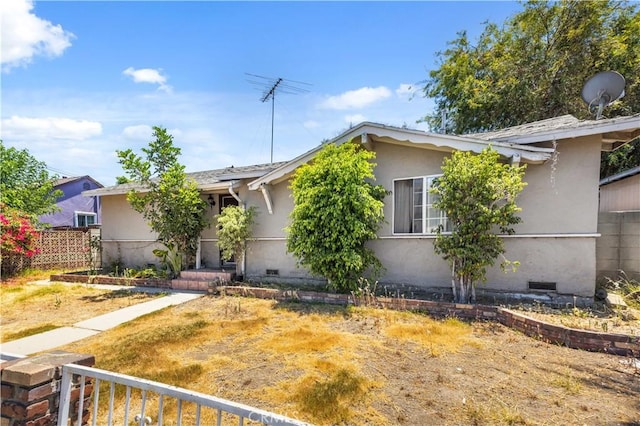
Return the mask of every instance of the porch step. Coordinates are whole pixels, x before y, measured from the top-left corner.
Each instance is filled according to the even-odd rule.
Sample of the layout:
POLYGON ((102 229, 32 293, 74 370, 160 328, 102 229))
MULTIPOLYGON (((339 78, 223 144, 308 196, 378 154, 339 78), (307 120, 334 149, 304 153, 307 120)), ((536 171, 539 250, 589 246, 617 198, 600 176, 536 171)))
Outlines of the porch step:
POLYGON ((217 285, 227 283, 231 281, 235 278, 235 272, 209 269, 202 269, 200 270, 193 270, 181 271, 179 278, 173 279, 171 285, 171 289, 184 290, 209 291, 210 289, 215 290, 217 285))

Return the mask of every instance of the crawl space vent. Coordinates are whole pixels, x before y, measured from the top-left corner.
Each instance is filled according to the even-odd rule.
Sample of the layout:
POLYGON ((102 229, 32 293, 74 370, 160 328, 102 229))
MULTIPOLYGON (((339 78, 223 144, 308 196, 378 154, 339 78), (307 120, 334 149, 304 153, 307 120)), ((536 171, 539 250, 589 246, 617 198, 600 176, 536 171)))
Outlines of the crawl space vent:
POLYGON ((557 290, 557 286, 555 282, 542 282, 530 281, 529 280, 528 285, 529 290, 546 291, 555 291, 557 290))

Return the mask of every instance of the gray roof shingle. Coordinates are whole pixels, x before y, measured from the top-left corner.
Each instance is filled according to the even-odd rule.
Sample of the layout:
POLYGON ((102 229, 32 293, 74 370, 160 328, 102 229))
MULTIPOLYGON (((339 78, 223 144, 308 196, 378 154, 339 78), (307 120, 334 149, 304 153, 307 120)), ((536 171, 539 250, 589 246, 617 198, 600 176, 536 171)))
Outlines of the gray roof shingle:
MULTIPOLYGON (((186 173, 187 176, 195 181, 199 187, 206 187, 220 182, 248 178, 257 178, 285 164, 285 162, 277 162, 273 163, 235 167, 232 166, 221 169, 208 170, 186 173)), ((99 189, 88 191, 87 195, 125 194, 132 189, 140 189, 141 187, 138 183, 133 182, 111 186, 99 189)))
MULTIPOLYGON (((462 135, 480 139, 501 142, 523 143, 524 139, 534 140, 536 135, 544 136, 551 135, 546 140, 551 140, 554 133, 564 132, 579 131, 583 133, 588 133, 588 129, 600 129, 604 132, 608 132, 607 126, 613 127, 628 122, 637 121, 640 117, 640 113, 636 115, 596 120, 580 120, 570 115, 565 115, 552 118, 493 131, 479 133, 475 133, 462 135)), ((631 134, 632 139, 635 134, 631 134)))

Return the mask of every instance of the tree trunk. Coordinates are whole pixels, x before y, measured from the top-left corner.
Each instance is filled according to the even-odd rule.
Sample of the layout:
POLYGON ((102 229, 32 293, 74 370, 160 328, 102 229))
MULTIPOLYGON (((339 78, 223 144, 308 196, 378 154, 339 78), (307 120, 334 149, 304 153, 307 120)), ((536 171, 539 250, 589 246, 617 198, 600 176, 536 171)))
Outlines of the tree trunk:
POLYGON ((457 299, 456 282, 455 277, 456 279, 455 272, 455 264, 456 263, 452 262, 451 282, 452 286, 453 300, 455 302, 459 301, 457 299))
POLYGON ((466 304, 470 303, 470 299, 472 295, 473 290, 473 286, 471 284, 471 280, 469 276, 465 276, 464 283, 465 287, 466 299, 462 302, 466 304))
POLYGON ((467 291, 466 284, 464 278, 464 276, 460 276, 459 279, 460 291, 458 300, 456 300, 456 302, 461 303, 466 303, 467 295, 467 291))

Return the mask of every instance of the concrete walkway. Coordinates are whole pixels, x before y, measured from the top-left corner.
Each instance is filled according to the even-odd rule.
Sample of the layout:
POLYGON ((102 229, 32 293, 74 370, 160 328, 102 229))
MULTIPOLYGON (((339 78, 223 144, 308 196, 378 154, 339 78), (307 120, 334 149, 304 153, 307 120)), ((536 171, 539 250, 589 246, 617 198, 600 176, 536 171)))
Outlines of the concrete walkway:
MULTIPOLYGON (((73 324, 72 326, 59 328, 35 335, 0 344, 0 352, 15 355, 25 356, 59 347, 97 334, 139 317, 165 308, 173 305, 177 305, 204 296, 204 293, 184 292, 175 292, 170 290, 138 287, 128 287, 105 285, 90 285, 93 287, 108 290, 123 290, 138 291, 154 293, 169 293, 168 295, 146 302, 124 308, 73 324)), ((48 281, 41 281, 36 284, 48 284, 48 281)))

